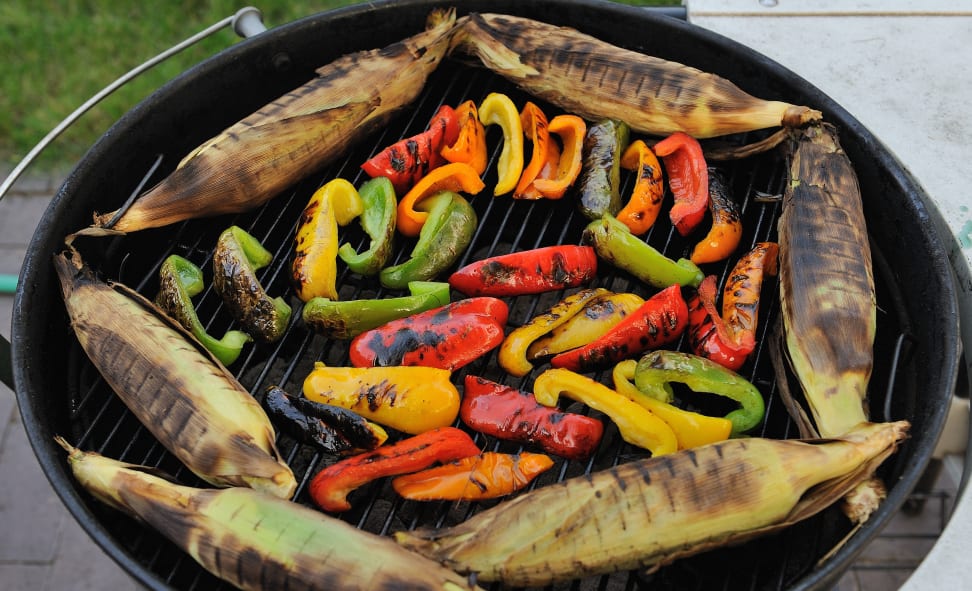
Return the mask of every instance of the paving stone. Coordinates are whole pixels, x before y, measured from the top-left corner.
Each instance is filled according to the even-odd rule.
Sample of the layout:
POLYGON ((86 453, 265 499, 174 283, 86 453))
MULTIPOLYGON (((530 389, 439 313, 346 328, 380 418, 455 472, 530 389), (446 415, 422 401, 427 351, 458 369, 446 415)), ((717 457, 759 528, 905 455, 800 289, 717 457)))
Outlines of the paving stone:
MULTIPOLYGON (((42 591, 46 589, 45 580, 50 576, 50 565, 46 563, 37 564, 7 563, 0 562, 0 582, 6 591, 42 591)), ((73 587, 73 589, 81 589, 81 587, 73 587)), ((49 591, 58 591, 51 588, 49 591)))
POLYGON ((46 589, 53 591, 80 589, 123 591, 137 591, 144 588, 100 548, 65 510, 65 518, 58 546, 57 559, 49 568, 49 576, 46 589))
POLYGON ((50 203, 50 197, 33 197, 13 195, 7 195, 0 203, 0 245, 14 246, 28 244, 40 219, 50 203))
MULTIPOLYGON (((19 276, 23 261, 26 254, 26 245, 5 245, 0 242, 0 274, 7 275, 19 276)), ((9 326, 9 322, 8 324, 4 326, 9 326)))

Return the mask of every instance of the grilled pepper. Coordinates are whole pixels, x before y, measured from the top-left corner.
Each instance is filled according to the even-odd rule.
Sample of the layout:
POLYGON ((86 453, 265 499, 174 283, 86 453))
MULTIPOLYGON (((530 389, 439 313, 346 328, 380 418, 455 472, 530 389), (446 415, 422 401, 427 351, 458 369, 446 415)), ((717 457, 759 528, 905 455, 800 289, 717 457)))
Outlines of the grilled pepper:
POLYGON ((459 133, 457 139, 453 144, 444 146, 439 152, 445 160, 453 163, 460 162, 470 165, 476 172, 481 177, 487 168, 488 160, 487 146, 485 136, 485 128, 479 118, 478 110, 474 101, 468 100, 458 106, 455 110, 458 121, 459 133))
POLYGON ((723 260, 729 257, 739 244, 742 234, 742 223, 739 209, 731 195, 728 184, 724 176, 716 168, 708 168, 708 206, 711 214, 712 224, 708 233, 694 248, 689 259, 696 264, 710 263, 723 260))
POLYGON ((290 395, 277 386, 271 386, 266 390, 262 404, 268 414, 280 428, 301 442, 312 445, 324 452, 346 455, 374 449, 385 442, 388 436, 383 428, 344 408, 290 395))
POLYGON ((371 177, 388 177, 394 186, 397 195, 404 195, 411 186, 433 169, 441 165, 444 160, 440 154, 442 147, 452 145, 456 140, 459 134, 458 120, 455 112, 449 105, 442 105, 433 116, 426 131, 420 133, 392 144, 360 166, 371 177))
POLYGON ((630 444, 647 449, 655 456, 673 453, 678 449, 677 439, 672 429, 661 419, 644 408, 606 386, 590 378, 566 369, 550 369, 543 372, 534 382, 534 395, 539 403, 552 407, 556 405, 561 394, 606 414, 616 425, 623 439, 630 444))
POLYGON ((397 477, 392 482, 393 489, 402 497, 413 500, 428 501, 434 500, 467 501, 493 499, 509 495, 526 487, 538 476, 553 466, 553 460, 547 455, 528 452, 513 454, 494 452, 485 452, 481 454, 451 461, 440 466, 397 477))
POLYGON ((541 293, 579 286, 595 278, 597 269, 597 257, 594 249, 588 246, 558 245, 500 255, 477 261, 458 270, 449 277, 449 283, 455 289, 467 295, 502 297, 541 293))
POLYGON ((595 298, 587 303, 583 308, 566 322, 532 343, 528 349, 527 356, 531 361, 584 346, 599 338, 644 304, 644 299, 632 293, 607 293, 595 298))
POLYGON ((472 375, 466 375, 464 382, 464 388, 460 410, 460 417, 465 424, 476 431, 504 440, 536 445, 546 452, 572 460, 585 460, 595 452, 603 434, 603 424, 597 419, 579 414, 566 412, 539 404, 533 394, 472 375))
POLYGON ((708 205, 709 192, 708 185, 708 172, 704 156, 699 142, 691 136, 682 132, 676 132, 655 144, 654 149, 656 155, 662 158, 668 175, 669 183, 675 201, 669 212, 670 219, 677 230, 682 236, 686 236, 701 223, 708 205))
POLYGON ((208 334, 199 319, 191 299, 204 289, 202 270, 190 261, 178 255, 170 255, 163 263, 160 269, 159 290, 155 300, 157 306, 176 320, 209 350, 225 366, 231 365, 238 357, 245 343, 253 341, 251 337, 245 333, 237 330, 229 330, 225 332, 223 338, 218 340, 208 334))
POLYGON ((291 308, 281 297, 270 298, 256 276, 256 271, 270 263, 273 255, 255 238, 237 226, 231 226, 220 235, 213 257, 214 277, 214 289, 219 293, 232 315, 242 326, 245 332, 261 342, 273 342, 281 338, 290 320, 291 308))
POLYGON ((687 449, 727 439, 730 435, 733 426, 731 420, 720 417, 713 417, 681 409, 673 405, 646 395, 640 391, 632 381, 636 372, 637 360, 624 360, 617 364, 612 371, 612 378, 615 390, 655 414, 669 425, 675 434, 680 449, 687 449))
POLYGON ((498 177, 494 190, 494 196, 504 195, 514 190, 523 170, 524 162, 523 131, 518 110, 510 98, 504 94, 492 92, 483 101, 479 107, 479 114, 480 120, 485 126, 496 125, 501 127, 503 135, 503 142, 498 165, 498 177))
POLYGON ((557 148, 555 143, 551 142, 548 148, 549 151, 559 150, 556 174, 550 178, 543 174, 533 182, 533 188, 543 196, 550 199, 559 199, 564 195, 568 188, 572 186, 579 176, 582 168, 583 158, 583 144, 586 133, 586 124, 582 118, 574 115, 563 114, 555 116, 549 123, 548 129, 551 134, 556 134, 561 138, 562 148, 557 148))
POLYGON ((421 203, 428 208, 429 216, 421 231, 408 260, 398 265, 383 269, 379 275, 380 284, 393 289, 404 289, 410 281, 430 281, 453 264, 469 244, 475 231, 478 221, 475 211, 465 199, 456 193, 449 191, 442 191, 421 203))
POLYGON ((454 427, 442 427, 399 441, 395 444, 382 446, 372 451, 343 459, 325 468, 316 474, 309 485, 310 496, 318 506, 327 512, 339 512, 351 509, 347 496, 356 489, 379 478, 417 472, 433 465, 480 454, 480 450, 466 432, 454 427))
POLYGON ((513 193, 513 199, 538 199, 543 196, 533 187, 534 181, 539 177, 548 163, 549 148, 551 141, 547 117, 535 103, 528 101, 520 113, 521 127, 527 139, 531 141, 532 147, 530 160, 523 169, 513 193))
POLYGON ((367 276, 374 276, 386 265, 394 246, 394 237, 396 228, 397 204, 395 192, 390 180, 384 177, 377 177, 362 184, 358 191, 364 209, 359 217, 359 223, 370 239, 369 249, 358 254, 349 243, 342 244, 336 253, 352 271, 367 276))
POLYGON ((303 394, 308 399, 349 409, 370 420, 405 433, 415 434, 451 424, 457 417, 460 403, 458 389, 451 383, 449 371, 434 368, 418 367, 354 368, 346 367, 329 367, 318 361, 303 382, 303 394))
POLYGON ((452 371, 468 364, 500 345, 504 337, 504 327, 508 314, 507 303, 489 296, 462 300, 393 321, 362 333, 353 339, 350 345, 350 361, 356 367, 383 366, 409 366, 414 365, 439 368, 452 371))
POLYGON ((498 362, 501 367, 513 376, 521 377, 533 370, 533 365, 527 357, 528 348, 537 339, 566 322, 580 311, 591 300, 601 295, 609 293, 607 289, 597 288, 591 288, 582 290, 565 298, 555 305, 546 313, 536 316, 529 322, 515 329, 504 339, 498 354, 498 362))
POLYGON ((621 159, 628 142, 630 131, 628 125, 619 120, 605 119, 588 128, 585 135, 583 153, 583 165, 578 184, 580 211, 588 218, 595 221, 605 214, 616 215, 623 208, 620 193, 620 179, 621 159))
POLYGON ((479 175, 472 167, 464 163, 451 163, 432 170, 409 190, 401 200, 398 206, 398 229, 403 235, 412 237, 419 236, 422 228, 428 219, 429 212, 415 208, 419 202, 444 190, 467 193, 473 195, 477 194, 484 188, 484 184, 479 175))
POLYGON ((362 214, 364 205, 359 194, 352 184, 344 179, 338 178, 330 181, 315 191, 301 215, 295 238, 294 256, 291 267, 292 279, 298 297, 305 303, 314 297, 337 299, 336 283, 338 244, 338 225, 343 226, 362 214))
POLYGON ((583 242, 594 247, 599 257, 630 273, 640 280, 659 289, 675 284, 694 287, 700 283, 704 275, 700 269, 688 259, 681 258, 676 261, 670 259, 636 236, 622 223, 608 213, 599 219, 589 223, 583 232, 583 242))
POLYGON ((628 227, 634 235, 644 235, 654 224, 661 209, 664 193, 662 168, 657 158, 650 148, 640 139, 631 143, 625 150, 621 159, 621 167, 627 170, 636 171, 635 185, 628 201, 617 215, 617 219, 628 227))
POLYGON ((554 356, 550 362, 553 367, 585 372, 610 366, 622 360, 673 342, 679 338, 688 324, 688 310, 679 286, 673 285, 652 296, 637 309, 597 339, 582 347, 554 356))
POLYGON ((670 382, 683 383, 696 392, 706 392, 732 399, 740 404, 740 408, 729 412, 725 418, 732 422, 732 435, 738 435, 754 428, 763 420, 765 409, 763 397, 755 386, 731 370, 702 357, 675 351, 654 351, 647 354, 638 361, 633 379, 639 391, 655 399, 670 403, 675 398, 670 382))
POLYGON ((408 288, 411 295, 393 298, 335 301, 324 298, 313 298, 303 307, 302 316, 304 322, 315 331, 331 338, 347 339, 391 321, 447 304, 450 298, 449 283, 416 281, 408 283, 408 288))

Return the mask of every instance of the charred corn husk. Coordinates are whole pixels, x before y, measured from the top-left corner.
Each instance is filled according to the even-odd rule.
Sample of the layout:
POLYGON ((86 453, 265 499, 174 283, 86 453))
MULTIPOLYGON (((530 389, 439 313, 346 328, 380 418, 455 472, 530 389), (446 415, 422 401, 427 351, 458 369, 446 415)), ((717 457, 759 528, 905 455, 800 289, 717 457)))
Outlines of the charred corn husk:
POLYGON ((572 29, 507 15, 474 13, 458 20, 453 46, 478 57, 486 67, 515 83, 529 93, 589 120, 612 118, 624 121, 635 131, 662 136, 681 131, 700 139, 779 126, 796 127, 821 118, 820 113, 807 107, 756 98, 726 79, 674 62, 623 49, 572 29))
POLYGON ((416 98, 446 53, 455 21, 455 12, 443 10, 431 13, 427 30, 384 48, 348 54, 318 69, 316 77, 233 125, 197 148, 182 160, 174 171, 142 195, 114 221, 117 211, 95 216, 95 225, 79 234, 104 234, 104 228, 127 232, 168 225, 186 219, 246 211, 266 202, 287 187, 345 153, 351 145, 388 120, 393 114, 416 98))
POLYGON ((144 426, 174 455, 199 477, 213 485, 250 487, 279 497, 290 498, 296 489, 295 476, 276 450, 274 428, 260 405, 238 381, 188 332, 142 296, 120 284, 99 281, 76 253, 56 255, 55 264, 71 324, 83 349, 109 385, 144 426))
POLYGON ((454 527, 395 533, 399 543, 462 573, 475 572, 481 581, 499 581, 510 586, 540 586, 563 580, 638 568, 657 568, 677 559, 772 532, 813 515, 832 503, 891 454, 907 432, 908 422, 864 424, 841 440, 786 441, 757 438, 729 440, 661 457, 627 463, 590 475, 537 489, 474 516, 454 527))
POLYGON ((93 452, 83 452, 58 437, 59 443, 69 452, 68 461, 74 475, 84 488, 99 500, 152 526, 216 576, 244 590, 315 589, 371 590, 376 589, 440 589, 454 591, 477 588, 465 578, 429 560, 405 550, 389 539, 359 530, 344 522, 302 505, 243 488, 203 489, 180 485, 153 469, 114 460, 93 452))

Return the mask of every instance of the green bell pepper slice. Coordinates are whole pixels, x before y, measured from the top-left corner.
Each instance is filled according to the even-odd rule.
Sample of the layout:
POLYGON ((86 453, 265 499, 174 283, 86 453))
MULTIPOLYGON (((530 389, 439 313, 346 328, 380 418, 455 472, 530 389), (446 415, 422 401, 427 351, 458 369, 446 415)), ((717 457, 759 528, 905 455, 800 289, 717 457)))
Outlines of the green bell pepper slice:
POLYGON ((394 298, 336 301, 320 297, 311 299, 303 308, 302 317, 304 321, 312 330, 332 338, 347 339, 396 319, 446 305, 450 302, 450 284, 442 282, 412 281, 407 285, 411 295, 394 298))
POLYGON ((358 191, 364 206, 359 222, 363 230, 370 238, 370 246, 365 252, 357 253, 351 244, 345 243, 338 250, 338 255, 353 272, 367 276, 376 275, 386 264, 393 250, 398 205, 393 184, 387 177, 376 177, 362 184, 358 191))

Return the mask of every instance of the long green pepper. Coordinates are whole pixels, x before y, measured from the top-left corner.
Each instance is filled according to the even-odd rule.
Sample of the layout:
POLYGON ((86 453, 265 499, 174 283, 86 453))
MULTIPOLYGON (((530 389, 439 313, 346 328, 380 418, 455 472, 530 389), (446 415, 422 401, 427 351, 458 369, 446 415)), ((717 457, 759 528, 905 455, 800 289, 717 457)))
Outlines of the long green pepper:
POLYGON ((444 282, 414 281, 407 284, 411 295, 394 298, 336 301, 325 298, 313 298, 304 307, 302 313, 303 321, 314 330, 331 338, 348 339, 393 320, 449 304, 450 298, 450 285, 444 282))

